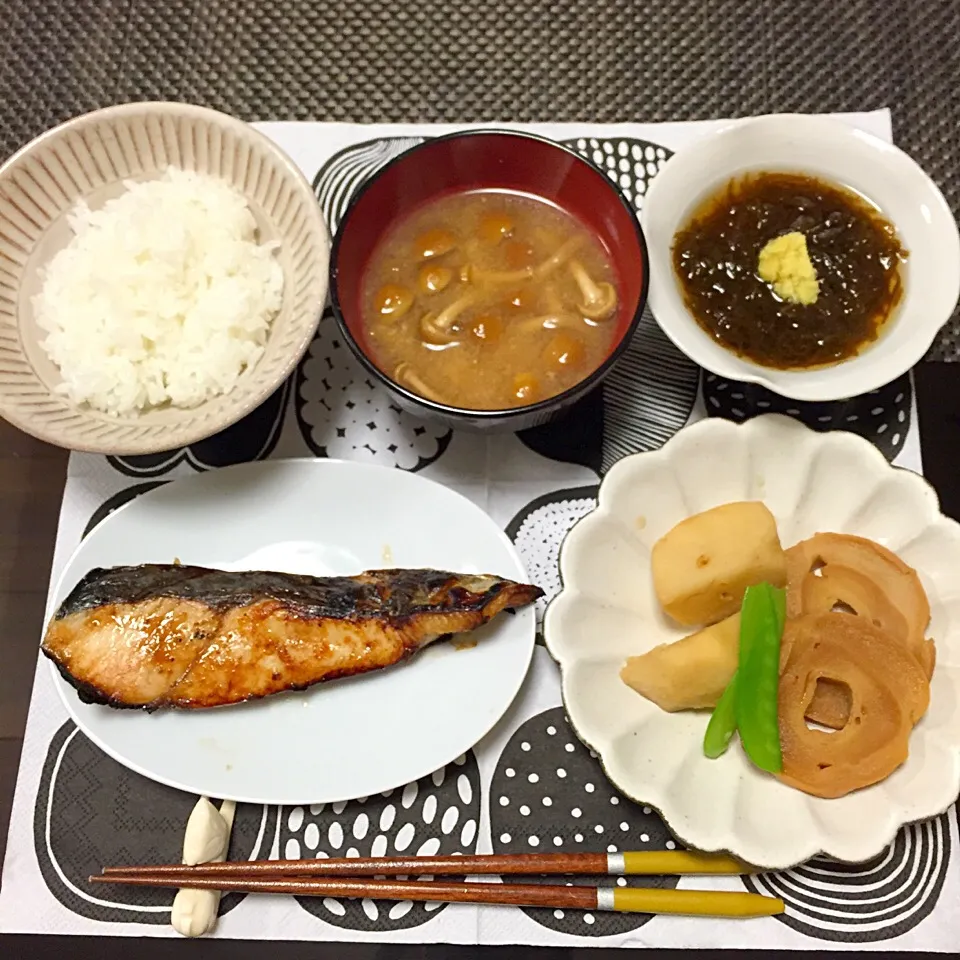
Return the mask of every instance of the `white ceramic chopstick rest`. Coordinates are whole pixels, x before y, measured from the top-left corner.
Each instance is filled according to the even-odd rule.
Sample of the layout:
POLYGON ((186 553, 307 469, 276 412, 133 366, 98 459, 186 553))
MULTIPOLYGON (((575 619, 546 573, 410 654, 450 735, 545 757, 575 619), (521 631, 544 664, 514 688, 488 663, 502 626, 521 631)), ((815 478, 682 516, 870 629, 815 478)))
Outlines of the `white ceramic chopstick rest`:
MULTIPOLYGON (((236 804, 228 799, 223 802, 219 811, 207 797, 201 797, 190 814, 185 831, 182 861, 186 866, 225 860, 228 851, 236 804)), ((175 897, 171 913, 171 924, 182 936, 195 937, 211 932, 216 924, 221 891, 185 888, 178 891, 175 897)))

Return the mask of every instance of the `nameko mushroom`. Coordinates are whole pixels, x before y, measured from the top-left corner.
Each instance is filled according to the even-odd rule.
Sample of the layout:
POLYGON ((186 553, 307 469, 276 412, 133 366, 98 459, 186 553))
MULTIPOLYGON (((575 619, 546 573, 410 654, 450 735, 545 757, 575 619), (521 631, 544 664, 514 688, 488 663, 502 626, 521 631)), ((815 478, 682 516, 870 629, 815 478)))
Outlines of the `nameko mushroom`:
POLYGON ((395 368, 393 380, 400 385, 412 390, 424 398, 440 403, 444 402, 437 393, 426 385, 422 379, 412 369, 409 363, 403 361, 395 368))
POLYGON ((608 319, 616 309, 617 303, 617 297, 616 292, 612 284, 605 282, 598 283, 593 280, 581 263, 577 260, 572 260, 568 267, 580 290, 581 298, 577 305, 583 316, 589 319, 598 321, 608 319))
POLYGON ((601 239, 563 210, 531 198, 487 192, 443 195, 392 226, 372 252, 361 281, 362 349, 397 388, 459 409, 501 411, 547 401, 579 384, 607 360, 621 331, 614 322, 600 323, 614 313, 618 300, 616 271, 601 239))
POLYGON ((420 339, 424 342, 436 345, 452 344, 459 341, 458 333, 453 329, 456 322, 461 313, 479 301, 481 297, 478 292, 471 291, 451 303, 438 313, 431 311, 424 314, 420 319, 419 325, 420 339))

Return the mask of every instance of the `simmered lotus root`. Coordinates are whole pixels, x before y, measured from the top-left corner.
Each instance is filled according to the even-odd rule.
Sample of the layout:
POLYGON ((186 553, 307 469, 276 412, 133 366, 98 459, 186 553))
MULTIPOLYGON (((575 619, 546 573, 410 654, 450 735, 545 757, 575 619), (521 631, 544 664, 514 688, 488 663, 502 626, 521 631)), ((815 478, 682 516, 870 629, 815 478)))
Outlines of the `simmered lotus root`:
MULTIPOLYGON (((867 618, 872 624, 908 647, 910 643, 910 632, 905 618, 873 580, 856 570, 828 563, 816 573, 802 577, 799 593, 802 597, 802 611, 808 615, 838 611, 867 618)), ((819 684, 807 714, 808 719, 833 729, 841 729, 849 718, 850 696, 845 685, 826 682, 819 684)))
POLYGON ((916 658, 900 642, 864 619, 839 612, 804 616, 787 623, 784 634, 785 661, 781 673, 778 702, 783 768, 780 778, 786 784, 818 797, 836 798, 884 779, 907 759, 909 735, 929 704, 929 681, 916 658), (848 686, 852 695, 848 722, 836 734, 808 728, 806 718, 821 678, 848 686))
MULTIPOLYGON (((930 617, 929 603, 917 573, 893 553, 873 541, 849 535, 821 533, 786 550, 788 580, 787 615, 789 619, 839 610, 862 618, 896 639, 914 654, 929 679, 934 670, 935 645, 924 637, 930 617)), ((807 718, 838 730, 846 723, 845 699, 821 685, 809 706, 807 718)))
POLYGON ((818 572, 804 576, 800 585, 803 614, 823 613, 837 611, 855 614, 867 618, 873 625, 895 637, 906 645, 910 645, 910 628, 905 617, 876 582, 857 570, 831 563, 820 568, 818 572))
POLYGON ((847 684, 824 677, 817 682, 815 692, 806 714, 807 719, 823 726, 837 730, 842 729, 848 721, 852 704, 852 692, 847 684))

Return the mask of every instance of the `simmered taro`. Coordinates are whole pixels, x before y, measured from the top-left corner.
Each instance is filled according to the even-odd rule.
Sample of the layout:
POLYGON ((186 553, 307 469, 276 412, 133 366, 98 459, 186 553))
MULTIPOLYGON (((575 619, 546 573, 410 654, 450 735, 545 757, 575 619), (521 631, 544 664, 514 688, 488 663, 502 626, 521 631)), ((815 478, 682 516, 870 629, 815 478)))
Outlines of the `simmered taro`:
POLYGON ((688 308, 699 325, 721 345, 762 366, 784 369, 830 365, 850 358, 879 336, 902 295, 900 264, 907 257, 893 226, 862 198, 843 188, 801 174, 757 173, 731 181, 704 202, 674 238, 673 263, 688 308))
POLYGON ((500 192, 480 191, 445 195, 421 208, 391 230, 375 248, 362 282, 363 328, 373 360, 395 381, 427 399, 469 409, 496 411, 553 397, 580 382, 602 364, 614 346, 620 302, 617 280, 608 254, 582 224, 560 209, 528 196, 500 192))

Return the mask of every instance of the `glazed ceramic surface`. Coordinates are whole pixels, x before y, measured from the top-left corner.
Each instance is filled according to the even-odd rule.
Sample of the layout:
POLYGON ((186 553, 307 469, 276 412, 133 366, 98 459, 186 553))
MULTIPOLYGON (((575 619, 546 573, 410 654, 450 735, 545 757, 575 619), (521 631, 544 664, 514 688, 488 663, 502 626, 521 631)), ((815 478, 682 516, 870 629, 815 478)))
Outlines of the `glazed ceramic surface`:
POLYGON ((642 221, 649 248, 651 277, 650 308, 663 330, 685 354, 710 371, 727 379, 762 384, 782 396, 805 401, 830 401, 861 395, 890 383, 924 356, 941 327, 950 318, 960 294, 960 242, 956 222, 940 190, 915 162, 895 146, 834 119, 801 115, 775 115, 736 121, 677 152, 654 179, 644 201, 642 221), (778 370, 760 366, 724 348, 699 326, 686 307, 672 264, 672 239, 701 201, 733 178, 751 171, 781 171, 805 173, 847 186, 875 205, 893 224, 910 255, 903 267, 904 295, 879 339, 853 358, 833 366, 804 370, 778 370))
POLYGON ((292 161, 266 137, 241 121, 210 109, 187 104, 158 102, 118 105, 78 117, 42 135, 0 166, 0 333, 0 415, 24 431, 53 444, 72 449, 119 455, 147 454, 184 446, 225 429, 265 401, 289 375, 313 338, 326 296, 330 237, 310 185, 292 161), (257 222, 260 242, 279 241, 278 259, 285 276, 281 310, 273 320, 263 355, 229 392, 190 409, 163 407, 117 418, 74 403, 56 391, 61 375, 41 346, 42 334, 33 315, 32 298, 42 290, 42 269, 72 238, 66 215, 82 200, 95 210, 124 192, 124 182, 158 178, 171 166, 222 179, 243 195, 257 222))
POLYGON ((544 626, 547 646, 561 667, 564 702, 571 722, 581 739, 597 752, 610 779, 624 794, 658 809, 679 838, 701 851, 727 850, 760 867, 787 868, 821 852, 845 861, 861 861, 880 853, 903 824, 936 815, 951 806, 960 791, 960 526, 940 513, 935 493, 918 474, 891 467, 871 443, 847 432, 815 433, 787 417, 763 416, 741 425, 709 418, 683 430, 658 451, 624 458, 609 471, 599 491, 599 506, 572 529, 561 550, 562 591, 548 609, 544 626), (669 623, 654 595, 650 566, 650 547, 680 520, 721 503, 761 499, 773 513, 785 548, 818 532, 844 532, 870 538, 891 549, 918 571, 931 602, 932 618, 928 633, 938 644, 929 711, 913 731, 908 761, 885 781, 837 800, 818 799, 786 786, 749 763, 737 742, 718 760, 705 759, 701 748, 709 712, 666 713, 625 685, 618 676, 625 659, 690 633, 669 623))
MULTIPOLYGON (((110 756, 145 776, 195 794, 260 803, 303 804, 367 797, 428 775, 459 757, 489 731, 513 700, 527 671, 534 647, 535 615, 532 607, 500 617, 469 635, 469 643, 439 642, 394 667, 232 706, 201 710, 164 710, 151 714, 84 703, 50 664, 63 703, 83 732, 110 756)), ((48 616, 91 567, 172 561, 232 570, 273 570, 318 576, 351 575, 375 568, 429 567, 467 573, 492 573, 523 582, 527 576, 508 537, 478 506, 450 489, 406 471, 342 461, 320 459, 255 462, 177 480, 142 495, 106 518, 85 538, 69 562, 52 599, 48 616)))

